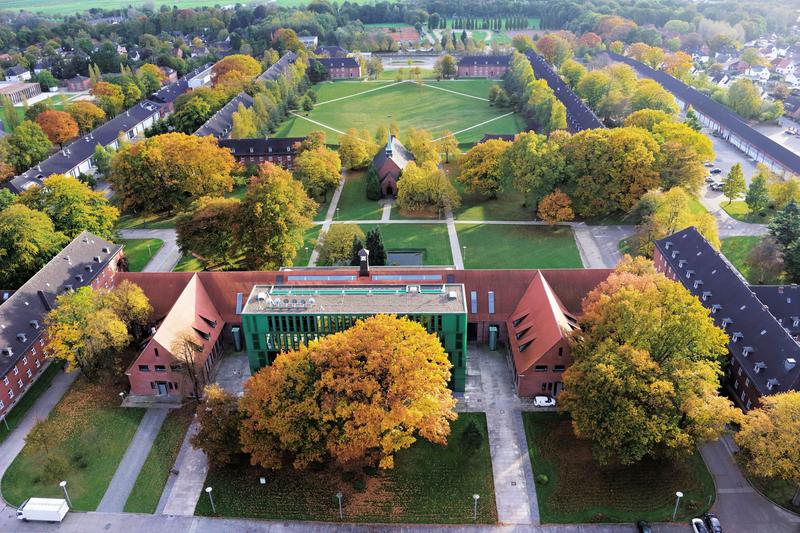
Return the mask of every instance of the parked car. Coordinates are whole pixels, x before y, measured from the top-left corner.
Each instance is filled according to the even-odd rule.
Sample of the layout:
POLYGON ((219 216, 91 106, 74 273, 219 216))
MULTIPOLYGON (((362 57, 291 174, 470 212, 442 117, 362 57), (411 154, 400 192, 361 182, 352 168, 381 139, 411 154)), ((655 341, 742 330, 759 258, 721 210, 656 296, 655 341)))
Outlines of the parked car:
POLYGON ((723 187, 721 183, 712 183, 709 188, 710 188, 710 190, 719 192, 722 191, 723 187))
POLYGON ((716 175, 716 174, 720 174, 722 173, 722 169, 716 168, 714 168, 710 170, 710 173, 716 175))
POLYGON ((713 183, 714 181, 714 177, 710 175, 709 175, 705 178, 705 182, 708 183, 713 183))
POLYGON ((710 162, 705 162, 704 165, 707 168, 713 168, 714 166, 714 164, 710 162))
POLYGON ((537 395, 533 397, 534 406, 539 407, 556 407, 556 402, 555 398, 549 396, 543 395, 537 395))
POLYGON ((653 533, 652 527, 651 526, 649 522, 645 521, 639 521, 637 524, 639 532, 640 533, 653 533))
POLYGON ((692 527, 694 533, 710 533, 703 519, 699 518, 694 518, 691 522, 692 527))
POLYGON ((712 513, 708 512, 703 515, 703 518, 709 530, 713 533, 722 533, 722 529, 721 524, 717 516, 712 513))

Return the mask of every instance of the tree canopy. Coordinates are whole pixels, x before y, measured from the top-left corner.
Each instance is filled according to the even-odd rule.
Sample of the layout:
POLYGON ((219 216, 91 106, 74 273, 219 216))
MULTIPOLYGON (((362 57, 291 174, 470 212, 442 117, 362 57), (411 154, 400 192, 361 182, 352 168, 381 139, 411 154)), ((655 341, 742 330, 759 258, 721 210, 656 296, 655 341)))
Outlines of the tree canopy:
POLYGON ((0 212, 0 286, 8 288, 18 288, 43 267, 69 241, 63 233, 55 230, 53 223, 45 213, 33 210, 16 202, 0 212))

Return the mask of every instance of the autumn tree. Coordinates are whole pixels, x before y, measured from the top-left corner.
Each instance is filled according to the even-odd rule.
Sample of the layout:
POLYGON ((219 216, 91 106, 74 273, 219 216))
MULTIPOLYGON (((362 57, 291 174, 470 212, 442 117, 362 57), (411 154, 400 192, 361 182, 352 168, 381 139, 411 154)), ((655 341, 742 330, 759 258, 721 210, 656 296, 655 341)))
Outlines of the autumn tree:
POLYGON ((573 350, 574 362, 564 375, 565 388, 560 397, 560 408, 570 413, 576 435, 591 442, 594 457, 602 464, 613 462, 633 464, 647 457, 681 457, 692 453, 700 442, 717 439, 725 430, 726 424, 738 420, 738 410, 717 392, 723 358, 727 353, 727 335, 717 327, 700 301, 681 285, 656 272, 651 261, 642 258, 634 259, 626 256, 611 275, 584 299, 580 335, 576 337, 573 350))
POLYGON ((378 144, 373 136, 366 130, 360 131, 354 128, 349 128, 345 134, 339 137, 339 146, 338 153, 343 167, 347 169, 363 169, 370 165, 373 158, 379 149, 378 144))
POLYGON ((103 194, 91 190, 89 186, 70 176, 55 174, 44 179, 42 185, 33 187, 22 193, 19 198, 21 203, 31 208, 47 214, 52 221, 56 229, 72 239, 85 230, 106 239, 111 239, 114 235, 114 226, 119 216, 119 210, 110 204, 103 194))
POLYGON ((44 266, 51 258, 57 254, 68 241, 64 234, 55 230, 53 223, 45 213, 33 210, 16 202, 0 212, 0 286, 13 289, 19 287, 44 266))
POLYGON ((777 479, 791 483, 796 488, 791 505, 800 506, 800 392, 791 391, 762 397, 760 407, 750 410, 743 418, 740 431, 734 435, 735 442, 741 449, 746 459, 744 463, 746 469, 754 476, 777 479))
POLYGON ((404 213, 431 212, 441 215, 449 209, 454 209, 460 205, 460 196, 444 172, 433 163, 429 162, 423 165, 419 165, 412 161, 408 163, 403 172, 402 178, 398 181, 397 200, 397 206, 404 213))
POLYGON ((312 226, 312 218, 317 210, 317 204, 309 198, 301 183, 293 179, 289 172, 269 163, 265 163, 260 169, 259 174, 252 178, 241 205, 241 216, 248 224, 241 224, 237 233, 237 239, 241 244, 244 255, 243 265, 250 270, 272 270, 291 265, 299 248, 303 245, 305 231, 312 226))
POLYGON ((575 89, 580 81, 587 72, 586 68, 578 62, 568 58, 560 67, 560 73, 561 75, 572 89, 575 89))
POLYGON ((736 163, 730 170, 722 181, 722 192, 729 200, 729 204, 734 200, 747 192, 747 187, 742 168, 740 163, 736 163))
POLYGON ((549 63, 558 68, 568 59, 572 56, 573 50, 571 44, 565 39, 559 35, 551 33, 541 37, 536 41, 535 46, 537 50, 545 59, 549 63))
POLYGON ((134 339, 142 338, 153 310, 146 295, 139 285, 124 279, 115 285, 111 291, 101 291, 99 295, 102 307, 110 309, 121 320, 125 323, 134 339))
POLYGON ((449 163, 449 159, 450 155, 459 155, 459 145, 458 140, 454 134, 448 130, 443 130, 439 139, 435 141, 439 154, 444 153, 446 157, 445 163, 449 163))
POLYGON ((667 54, 664 58, 662 69, 675 78, 684 80, 692 69, 693 65, 692 57, 687 53, 680 51, 673 52, 675 53, 667 54))
POLYGON ((482 195, 491 199, 496 199, 498 194, 502 189, 504 181, 500 162, 504 153, 511 146, 510 142, 499 139, 490 139, 490 140, 477 144, 463 155, 460 161, 460 172, 457 179, 465 188, 468 192, 478 192, 482 195))
POLYGON ((577 85, 577 94, 586 101, 589 106, 594 109, 605 95, 611 90, 611 80, 608 74, 600 70, 595 70, 589 72, 582 76, 577 85))
POLYGON ((262 71, 260 63, 251 56, 244 54, 233 54, 225 57, 216 63, 212 68, 212 76, 214 80, 218 80, 230 72, 234 71, 242 74, 248 78, 253 78, 259 75, 262 71))
POLYGON ((90 94, 94 96, 99 106, 105 113, 109 117, 113 117, 120 113, 123 109, 125 101, 125 96, 121 87, 118 85, 103 81, 99 81, 90 89, 90 94))
POLYGON ((151 63, 145 63, 136 70, 136 76, 142 86, 144 93, 149 95, 159 90, 165 77, 163 73, 159 67, 151 63))
POLYGON ((39 125, 29 120, 25 120, 3 139, 5 155, 9 164, 13 165, 14 169, 18 174, 24 172, 47 157, 52 148, 52 143, 39 125))
POLYGON ((86 101, 77 101, 66 107, 66 111, 74 120, 78 127, 79 132, 83 134, 91 131, 101 124, 102 124, 106 117, 106 113, 101 108, 90 102, 86 101))
POLYGON ((235 198, 210 197, 204 196, 194 201, 187 210, 181 213, 176 220, 177 243, 184 256, 191 255, 197 258, 207 268, 229 270, 237 267, 241 255, 238 243, 234 236, 240 222, 240 201, 235 198))
POLYGON ((70 114, 62 111, 52 110, 48 110, 39 114, 36 118, 36 122, 42 129, 52 143, 57 144, 63 147, 63 143, 76 137, 79 132, 77 124, 70 114))
POLYGON ((752 249, 745 259, 745 263, 749 268, 750 274, 748 277, 755 280, 759 285, 779 279, 785 268, 783 253, 783 249, 773 235, 766 235, 760 239, 758 243, 752 249))
POLYGON ((240 450, 239 435, 240 416, 238 410, 238 402, 237 398, 218 385, 212 384, 205 387, 202 401, 198 406, 196 411, 197 431, 190 439, 193 447, 203 451, 212 467, 226 466, 240 450))
POLYGON ((558 189, 556 188, 554 192, 546 196, 539 202, 537 211, 540 219, 552 225, 561 222, 572 220, 574 219, 574 213, 571 206, 572 204, 570 198, 558 189))
POLYGON ((761 98, 758 90, 755 85, 751 80, 744 78, 737 78, 728 88, 726 101, 729 107, 734 111, 746 119, 754 119, 760 114, 761 108, 761 98))
POLYGON ((293 174, 296 179, 300 180, 310 196, 314 198, 323 198, 323 201, 327 200, 327 196, 336 189, 341 179, 342 162, 337 152, 324 147, 302 151, 295 159, 293 174))
POLYGON ((230 138, 235 139, 239 139, 252 138, 257 136, 257 129, 255 111, 251 108, 247 108, 240 102, 237 110, 232 115, 232 122, 230 138))
POLYGON ((352 244, 356 238, 363 243, 365 239, 365 233, 355 224, 333 224, 322 237, 322 243, 320 247, 319 260, 318 264, 325 266, 349 264, 351 259, 352 244))
POLYGON ((548 138, 531 131, 519 134, 511 145, 504 153, 500 161, 501 173, 508 181, 514 190, 518 192, 524 200, 524 205, 536 209, 540 201, 555 190, 566 178, 566 164, 561 147, 561 141, 569 138, 569 134, 561 132, 557 135, 552 135, 548 138))
POLYGON ((437 79, 448 79, 454 77, 457 73, 457 65, 453 56, 449 54, 444 54, 437 59, 433 67, 434 73, 437 79))
POLYGON ((387 469, 393 468, 395 452, 410 446, 420 437, 434 443, 444 445, 451 429, 449 422, 455 419, 455 401, 448 387, 451 365, 436 335, 427 333, 421 325, 406 318, 378 315, 358 322, 354 327, 280 355, 271 366, 265 367, 248 380, 240 405, 243 417, 240 434, 243 450, 250 455, 251 463, 265 468, 278 469, 288 460, 296 470, 331 461, 348 469, 371 465, 387 469))
POLYGON ((214 136, 198 137, 175 132, 146 139, 141 142, 122 146, 114 155, 108 179, 116 194, 120 197, 122 209, 154 213, 172 212, 185 208, 195 199, 206 195, 219 196, 232 190, 233 183, 231 173, 235 164, 230 151, 219 147, 214 136))
POLYGON ((630 98, 631 109, 635 111, 643 109, 651 109, 660 110, 672 115, 676 115, 678 111, 678 106, 673 95, 665 89, 656 81, 649 79, 640 79, 630 98))
POLYGON ((434 141, 430 132, 426 130, 413 128, 409 128, 406 132, 403 145, 412 153, 417 164, 422 165, 429 162, 438 164, 440 160, 440 154, 436 142, 434 141))

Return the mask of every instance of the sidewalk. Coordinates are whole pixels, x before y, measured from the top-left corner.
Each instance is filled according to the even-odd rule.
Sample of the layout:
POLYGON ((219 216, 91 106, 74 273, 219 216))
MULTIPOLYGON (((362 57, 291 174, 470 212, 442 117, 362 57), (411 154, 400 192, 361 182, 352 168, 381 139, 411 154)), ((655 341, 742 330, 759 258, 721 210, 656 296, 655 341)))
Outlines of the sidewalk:
POLYGON ((120 236, 125 239, 149 239, 154 238, 162 240, 164 244, 146 266, 143 270, 145 272, 170 272, 180 260, 182 256, 180 250, 177 245, 177 235, 175 229, 134 229, 130 230, 120 230, 120 236))
POLYGON ((317 246, 315 246, 310 255, 309 262, 307 266, 312 267, 316 266, 317 261, 319 257, 319 246, 325 234, 333 222, 333 218, 336 212, 336 210, 346 179, 347 174, 344 170, 339 184, 334 192, 326 214, 325 220, 322 223, 322 227, 320 230, 317 246))

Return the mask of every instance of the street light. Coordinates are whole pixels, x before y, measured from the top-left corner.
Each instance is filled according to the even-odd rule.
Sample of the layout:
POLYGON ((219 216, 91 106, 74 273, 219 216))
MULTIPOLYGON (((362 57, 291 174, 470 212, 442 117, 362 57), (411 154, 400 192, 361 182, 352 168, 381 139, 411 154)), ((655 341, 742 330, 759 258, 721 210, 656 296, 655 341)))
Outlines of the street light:
POLYGON ((684 496, 682 492, 678 491, 675 493, 676 497, 676 502, 672 518, 673 522, 676 518, 677 512, 681 498, 684 496))
POLYGON ((472 498, 474 503, 473 508, 473 522, 477 522, 477 507, 478 501, 480 497, 479 494, 473 494, 472 498))
POLYGON ((464 245, 462 247, 462 262, 465 262, 466 258, 466 251, 467 247, 468 246, 464 245))
POLYGON ((337 492, 335 496, 338 500, 338 501, 340 520, 343 520, 343 515, 342 504, 343 496, 342 492, 337 492))
POLYGON ((69 507, 71 508, 72 506, 70 498, 67 491, 67 483, 64 479, 58 485, 62 488, 69 507))
POLYGON ((336 218, 338 221, 339 217, 339 212, 340 210, 337 206, 336 211, 336 218))
POLYGON ((212 487, 208 486, 205 490, 205 491, 208 495, 212 508, 212 512, 216 515, 216 511, 214 501, 212 495, 212 487))

